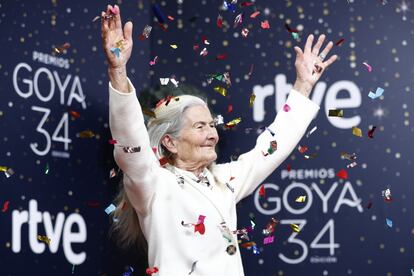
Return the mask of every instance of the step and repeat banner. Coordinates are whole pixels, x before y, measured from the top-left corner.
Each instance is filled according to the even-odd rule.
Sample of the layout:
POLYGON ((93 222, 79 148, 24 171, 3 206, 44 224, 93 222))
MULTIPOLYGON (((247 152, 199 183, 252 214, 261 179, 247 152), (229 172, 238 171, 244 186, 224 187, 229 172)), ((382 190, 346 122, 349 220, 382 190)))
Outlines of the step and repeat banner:
POLYGON ((100 14, 107 4, 119 4, 123 18, 134 22, 134 48, 127 72, 140 94, 142 105, 149 110, 162 97, 184 93, 199 95, 206 98, 215 116, 221 115, 225 123, 240 118, 240 122, 233 128, 219 127, 219 162, 229 162, 253 147, 257 136, 273 121, 278 111, 288 108, 284 103, 295 79, 294 46, 303 47, 308 34, 324 34, 335 43, 331 53, 340 56, 316 85, 310 97, 321 109, 293 154, 251 195, 238 205, 239 229, 254 225, 254 230, 240 239, 245 275, 414 275, 414 224, 412 171, 414 150, 411 145, 414 129, 411 122, 414 87, 413 75, 414 15, 410 1, 365 0, 296 1, 292 0, 258 1, 144 1, 136 0, 105 3, 98 1, 0 1, 0 21, 2 56, 0 63, 0 167, 1 275, 135 275, 145 275, 146 257, 139 251, 121 252, 107 234, 110 221, 104 209, 111 204, 120 180, 118 169, 113 159, 108 120, 107 67, 100 43, 100 14))

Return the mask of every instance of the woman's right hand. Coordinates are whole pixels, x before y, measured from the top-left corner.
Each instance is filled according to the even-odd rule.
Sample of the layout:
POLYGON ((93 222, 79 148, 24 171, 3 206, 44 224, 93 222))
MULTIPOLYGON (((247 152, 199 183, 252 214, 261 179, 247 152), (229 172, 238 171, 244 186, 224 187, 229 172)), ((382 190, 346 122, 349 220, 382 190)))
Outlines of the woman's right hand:
POLYGON ((109 69, 122 70, 126 68, 126 65, 131 55, 132 48, 133 44, 132 35, 132 30, 133 26, 132 22, 127 22, 122 30, 122 25, 119 6, 115 5, 115 6, 108 5, 105 13, 104 10, 101 14, 101 27, 102 43, 105 54, 109 65, 109 69))

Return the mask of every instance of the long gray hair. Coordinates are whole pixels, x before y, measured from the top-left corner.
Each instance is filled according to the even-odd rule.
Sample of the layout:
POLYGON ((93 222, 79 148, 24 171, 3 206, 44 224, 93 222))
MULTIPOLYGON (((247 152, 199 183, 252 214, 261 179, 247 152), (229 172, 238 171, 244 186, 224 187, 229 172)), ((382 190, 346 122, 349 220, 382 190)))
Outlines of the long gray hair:
MULTIPOLYGON (((173 156, 162 144, 163 137, 168 134, 177 139, 183 126, 185 111, 190 107, 202 105, 207 106, 207 102, 198 97, 190 95, 182 95, 159 101, 154 111, 156 117, 150 119, 147 126, 151 147, 156 149, 156 155, 159 160, 163 155, 171 160, 173 156)), ((124 249, 130 248, 137 245, 143 251, 147 252, 147 244, 141 229, 138 217, 135 211, 131 205, 123 186, 123 180, 121 180, 119 187, 119 191, 115 199, 116 210, 110 214, 113 220, 109 233, 116 233, 118 246, 124 249)))

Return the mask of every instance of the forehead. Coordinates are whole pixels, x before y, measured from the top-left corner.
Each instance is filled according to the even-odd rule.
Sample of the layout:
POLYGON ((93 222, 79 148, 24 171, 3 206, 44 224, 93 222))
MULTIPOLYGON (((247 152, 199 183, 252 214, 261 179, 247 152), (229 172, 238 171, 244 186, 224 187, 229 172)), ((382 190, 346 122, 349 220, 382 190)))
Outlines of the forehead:
POLYGON ((212 121, 212 116, 207 106, 201 105, 196 105, 198 106, 193 106, 188 108, 185 112, 185 117, 186 121, 192 124, 200 121, 208 123, 212 121))

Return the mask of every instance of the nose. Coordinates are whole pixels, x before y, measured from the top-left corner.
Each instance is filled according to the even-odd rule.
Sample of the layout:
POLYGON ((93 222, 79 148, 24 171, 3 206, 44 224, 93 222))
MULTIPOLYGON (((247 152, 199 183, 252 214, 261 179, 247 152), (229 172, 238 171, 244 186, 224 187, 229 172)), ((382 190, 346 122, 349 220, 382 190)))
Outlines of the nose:
POLYGON ((207 136, 207 138, 210 142, 214 142, 214 144, 217 144, 219 140, 219 137, 217 131, 215 127, 212 127, 208 129, 210 130, 207 136))

